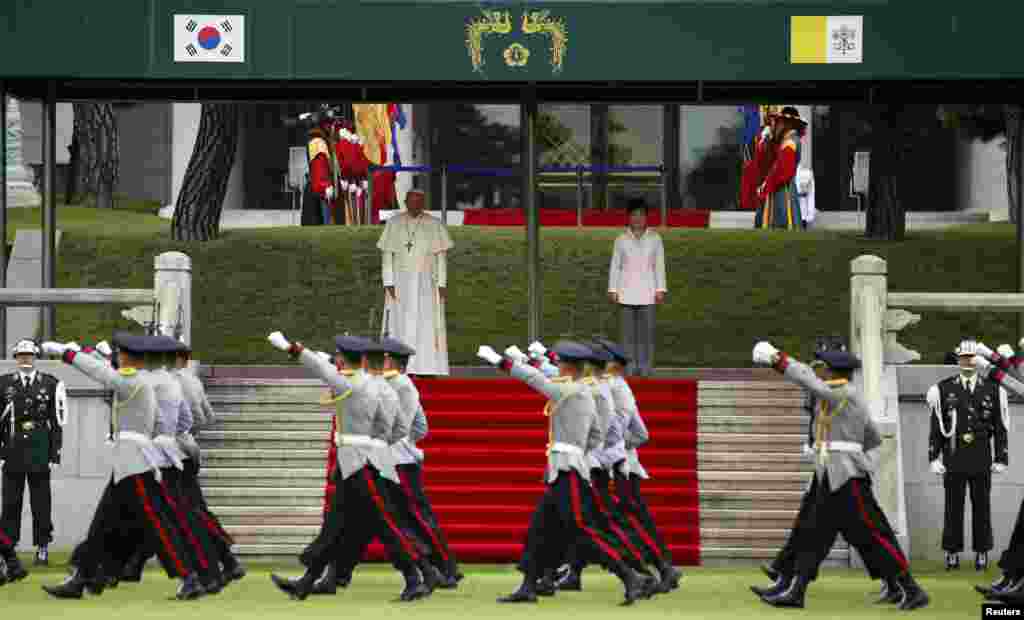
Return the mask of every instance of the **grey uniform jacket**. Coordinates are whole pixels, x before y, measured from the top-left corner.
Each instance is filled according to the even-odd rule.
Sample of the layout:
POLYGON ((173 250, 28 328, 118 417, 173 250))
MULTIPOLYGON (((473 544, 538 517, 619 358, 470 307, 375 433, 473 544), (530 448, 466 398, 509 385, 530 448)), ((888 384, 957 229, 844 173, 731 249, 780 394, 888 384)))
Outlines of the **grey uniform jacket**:
POLYGON ((649 442, 649 433, 639 413, 635 397, 624 377, 620 376, 613 376, 610 380, 615 408, 623 419, 623 434, 626 459, 620 468, 620 472, 624 475, 636 475, 644 480, 650 477, 639 461, 637 448, 649 442))
POLYGON ((559 471, 575 470, 585 480, 590 481, 589 468, 585 453, 601 445, 601 437, 592 390, 582 383, 548 378, 539 370, 516 362, 511 369, 511 375, 550 399, 544 411, 550 417, 549 426, 548 463, 545 479, 548 483, 556 481, 559 471))
MULTIPOLYGON (((172 466, 183 470, 183 462, 190 457, 183 442, 179 441, 179 436, 190 431, 192 424, 192 414, 179 383, 164 367, 146 372, 152 381, 157 400, 158 411, 156 431, 154 441, 165 456, 167 462, 164 467, 172 466)), ((198 446, 195 446, 195 458, 198 458, 198 446)))
POLYGON ((810 367, 789 357, 784 373, 786 377, 812 393, 816 397, 819 409, 815 416, 815 437, 827 417, 821 414, 823 403, 827 403, 833 413, 830 430, 824 444, 813 446, 820 456, 816 460, 816 474, 820 477, 827 473, 831 491, 835 492, 852 479, 869 477, 874 468, 865 453, 881 445, 881 436, 871 417, 870 410, 862 395, 848 383, 830 385, 818 378, 810 367))
POLYGON ((604 465, 601 455, 607 441, 608 430, 614 413, 614 406, 610 392, 602 382, 594 377, 583 381, 590 387, 594 397, 596 414, 596 423, 600 437, 599 445, 587 452, 588 464, 591 469, 603 469, 604 465))
POLYGON ((192 413, 193 419, 193 434, 199 429, 208 428, 216 422, 216 417, 207 397, 202 381, 191 369, 182 368, 176 370, 174 374, 181 386, 192 413))
POLYGON ((408 429, 407 435, 397 440, 391 447, 397 465, 407 465, 423 463, 424 452, 416 447, 416 442, 424 438, 428 431, 426 419, 420 400, 418 390, 410 378, 405 374, 392 371, 384 374, 389 384, 398 396, 400 413, 408 429))
POLYGON ((594 452, 602 468, 612 472, 615 464, 626 459, 627 455, 625 444, 625 434, 626 419, 621 409, 617 408, 612 386, 612 377, 606 376, 599 381, 599 386, 611 409, 603 447, 594 452))
POLYGON ((395 482, 399 481, 387 439, 391 436, 396 412, 394 408, 382 406, 381 382, 361 370, 349 373, 339 372, 334 364, 323 360, 310 350, 303 350, 299 357, 300 362, 312 371, 336 392, 336 427, 337 463, 343 481, 368 465, 375 467, 381 476, 395 482))
POLYGON ((76 354, 71 362, 73 366, 114 393, 110 424, 114 440, 109 442, 111 471, 116 483, 129 476, 155 471, 158 478, 162 455, 152 440, 156 422, 156 396, 150 381, 143 376, 143 372, 128 368, 116 371, 106 363, 86 354, 76 354))

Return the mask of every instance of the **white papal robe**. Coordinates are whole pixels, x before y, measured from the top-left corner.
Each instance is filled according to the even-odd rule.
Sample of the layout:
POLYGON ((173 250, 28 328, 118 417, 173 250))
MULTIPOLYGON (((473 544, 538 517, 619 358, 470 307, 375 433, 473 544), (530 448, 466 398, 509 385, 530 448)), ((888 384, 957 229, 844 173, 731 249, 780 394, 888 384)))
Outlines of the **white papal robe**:
POLYGON ((445 226, 437 219, 426 213, 414 218, 403 212, 388 219, 377 246, 382 252, 382 277, 384 286, 394 286, 397 300, 388 302, 388 313, 387 329, 390 335, 415 349, 407 370, 411 374, 434 375, 449 375, 444 303, 440 300, 438 287, 447 288, 446 252, 454 246, 445 226))

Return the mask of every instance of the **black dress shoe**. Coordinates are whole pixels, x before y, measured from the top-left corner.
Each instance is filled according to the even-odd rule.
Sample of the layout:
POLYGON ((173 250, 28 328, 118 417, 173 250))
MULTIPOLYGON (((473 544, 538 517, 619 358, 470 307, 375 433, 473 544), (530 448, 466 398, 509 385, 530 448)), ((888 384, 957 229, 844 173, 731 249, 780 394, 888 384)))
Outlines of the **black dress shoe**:
POLYGON ((120 579, 127 582, 136 583, 141 582, 145 563, 144 557, 140 554, 135 554, 126 562, 121 573, 120 579))
POLYGON ((543 577, 537 581, 535 593, 538 596, 550 597, 555 595, 557 591, 553 579, 550 577, 543 577))
POLYGON ((421 571, 423 578, 423 583, 429 594, 438 589, 444 579, 443 576, 437 568, 432 565, 425 563, 421 571))
POLYGON ((458 580, 453 576, 446 576, 442 575, 441 579, 438 585, 438 589, 450 590, 457 589, 459 585, 458 580))
POLYGON ((661 580, 659 584, 659 592, 666 593, 672 590, 678 589, 680 581, 683 575, 683 571, 671 565, 667 565, 660 568, 661 580))
POLYGON ((945 567, 947 571, 960 568, 959 555, 958 553, 953 553, 947 552, 945 555, 945 567))
POLYGON ((338 587, 343 589, 348 587, 351 583, 352 577, 351 572, 350 574, 344 575, 339 574, 336 582, 338 587))
POLYGON ((26 578, 29 574, 22 565, 16 556, 7 558, 6 562, 7 566, 7 580, 12 583, 26 578))
POLYGON ((521 588, 509 595, 497 599, 497 602, 502 603, 538 603, 537 594, 521 587, 521 588))
POLYGON ((271 574, 271 580, 280 590, 288 594, 292 598, 296 600, 305 600, 311 592, 314 580, 308 571, 303 577, 296 579, 288 579, 271 574))
POLYGON ((408 582, 400 595, 399 600, 402 602, 409 602, 428 597, 431 592, 424 582, 408 582))
POLYGON ((571 569, 559 577, 555 584, 556 588, 560 591, 582 591, 581 576, 580 572, 573 569, 571 569))
POLYGON ((42 586, 43 590, 55 598, 68 599, 81 599, 87 582, 79 576, 79 572, 76 569, 72 574, 65 578, 64 582, 56 586, 42 586))
POLYGON ((223 576, 226 585, 234 581, 240 580, 246 576, 246 570, 237 559, 234 555, 228 554, 223 561, 223 576))
POLYGON ((779 594, 789 587, 790 580, 783 576, 781 574, 774 584, 768 587, 750 586, 750 590, 759 597, 772 596, 779 594))
POLYGON ((786 589, 775 595, 762 597, 763 602, 776 607, 793 608, 803 608, 805 605, 805 596, 807 584, 806 580, 801 577, 795 577, 786 589))
POLYGON ((34 561, 34 566, 48 566, 48 551, 47 547, 43 546, 38 548, 34 561))
POLYGON ((311 594, 316 595, 336 595, 337 591, 337 579, 335 575, 327 573, 315 582, 311 591, 311 594))
POLYGON ((981 552, 976 554, 975 567, 977 571, 983 571, 987 569, 988 563, 988 556, 987 552, 981 552))
POLYGON ((642 593, 641 598, 645 599, 649 599, 660 592, 660 580, 652 575, 641 575, 641 583, 642 593))
POLYGON ((876 604, 897 604, 901 603, 906 594, 895 580, 890 579, 882 581, 882 586, 876 604))
POLYGON ((780 573, 770 565, 766 564, 762 564, 760 567, 761 571, 772 581, 779 581, 780 573))
POLYGON ((647 584, 646 580, 638 575, 628 575, 623 581, 625 586, 624 601, 619 605, 626 606, 632 605, 635 601, 645 597, 647 584))
POLYGON ((207 594, 219 594, 224 588, 226 584, 222 579, 215 576, 213 576, 201 582, 204 590, 207 594))
POLYGON ((179 600, 194 600, 200 598, 206 593, 197 575, 191 574, 184 578, 174 597, 179 600))
POLYGON ((6 564, 4 560, 0 557, 0 586, 4 585, 8 582, 6 564))
POLYGON ((901 610, 907 611, 925 607, 929 604, 930 600, 927 594, 916 582, 911 575, 905 574, 898 578, 899 585, 902 590, 904 595, 898 607, 901 610))

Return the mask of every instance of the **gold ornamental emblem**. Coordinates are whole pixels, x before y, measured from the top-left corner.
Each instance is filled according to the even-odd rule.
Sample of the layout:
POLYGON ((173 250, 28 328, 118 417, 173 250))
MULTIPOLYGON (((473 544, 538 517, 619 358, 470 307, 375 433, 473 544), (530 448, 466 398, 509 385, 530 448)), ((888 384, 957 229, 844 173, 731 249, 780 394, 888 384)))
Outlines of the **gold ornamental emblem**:
POLYGON ((503 55, 507 66, 512 67, 522 67, 527 65, 530 53, 528 49, 519 43, 514 43, 505 50, 503 55))
POLYGON ((28 431, 32 431, 35 427, 34 423, 31 421, 27 421, 22 424, 22 426, 23 430, 28 431))
MULTIPOLYGON (((520 29, 522 34, 527 36, 540 35, 548 38, 552 73, 556 74, 562 71, 568 43, 567 29, 564 19, 552 16, 549 10, 523 11, 520 21, 520 29)), ((484 60, 484 45, 486 37, 493 35, 507 35, 512 33, 513 27, 511 12, 484 10, 480 15, 469 20, 466 26, 466 47, 474 72, 483 74, 484 60)), ((505 49, 503 56, 508 67, 521 67, 526 65, 531 51, 519 43, 514 43, 505 49)))
POLYGON ((972 443, 974 439, 974 435, 971 433, 967 433, 962 436, 963 441, 967 444, 971 444, 972 443))

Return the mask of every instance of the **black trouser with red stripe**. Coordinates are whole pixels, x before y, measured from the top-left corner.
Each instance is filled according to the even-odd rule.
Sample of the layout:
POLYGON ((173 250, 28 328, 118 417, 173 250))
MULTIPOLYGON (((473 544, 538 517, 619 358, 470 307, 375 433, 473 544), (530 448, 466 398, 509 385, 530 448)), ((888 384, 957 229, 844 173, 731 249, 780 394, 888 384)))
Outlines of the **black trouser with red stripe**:
POLYGON ((638 532, 645 532, 652 538, 653 545, 649 545, 656 549, 659 560, 665 564, 672 565, 672 556, 656 526, 648 506, 642 496, 640 488, 641 478, 633 473, 628 476, 623 475, 620 470, 621 461, 614 466, 616 495, 619 501, 619 508, 625 518, 634 528, 638 532))
MULTIPOLYGON (((396 485, 388 479, 380 479, 380 488, 389 499, 396 512, 395 516, 400 528, 428 560, 446 576, 454 576, 457 572, 457 565, 454 556, 449 549, 447 540, 439 525, 422 485, 422 468, 417 464, 396 466, 402 484, 396 485)), ((346 540, 338 561, 338 572, 340 576, 350 577, 374 537, 359 536, 351 537, 346 533, 346 540)), ((400 570, 399 559, 392 554, 392 564, 400 570)))
POLYGON ((116 483, 112 479, 106 488, 94 515, 86 539, 75 548, 69 564, 79 569, 81 576, 90 579, 97 577, 104 567, 116 564, 115 558, 131 552, 140 541, 148 548, 153 549, 169 578, 182 578, 193 572, 189 559, 191 551, 173 516, 173 510, 166 501, 166 497, 152 472, 127 477, 116 483))
MULTIPOLYGON (((771 564, 773 569, 788 578, 796 575, 798 553, 802 543, 810 537, 816 537, 818 531, 812 520, 814 500, 814 495, 810 489, 802 495, 799 509, 786 541, 771 564)), ((821 554, 813 573, 806 578, 811 581, 816 580, 818 573, 818 567, 826 558, 838 535, 838 531, 834 531, 831 540, 818 540, 817 544, 821 554)))
POLYGON ((797 576, 810 580, 831 547, 837 534, 842 534, 845 540, 857 550, 867 566, 871 567, 872 577, 888 579, 896 577, 908 571, 909 564, 896 539, 895 534, 873 494, 870 478, 855 478, 848 481, 836 491, 831 490, 827 474, 820 476, 816 473, 811 486, 812 500, 810 518, 815 530, 798 541, 797 576))
MULTIPOLYGON (((191 558, 198 573, 206 580, 222 577, 220 562, 230 555, 230 550, 233 540, 213 515, 209 513, 198 480, 199 464, 193 459, 189 458, 183 462, 184 470, 180 471, 175 468, 168 468, 161 470, 163 475, 162 489, 170 498, 168 505, 172 507, 175 517, 192 548, 191 558)), ((140 562, 140 571, 154 554, 153 549, 140 549, 134 554, 117 559, 123 564, 128 562, 132 555, 139 555, 136 561, 140 562)), ((120 575, 121 571, 116 569, 115 575, 120 575)))
POLYGON ((576 471, 560 471, 555 481, 551 482, 531 519, 530 529, 527 535, 527 546, 522 561, 525 577, 524 582, 531 589, 544 569, 556 567, 561 561, 567 546, 576 546, 579 559, 586 562, 597 563, 620 576, 628 574, 628 567, 625 561, 625 552, 616 540, 600 529, 588 485, 576 471))
POLYGON ((1022 501, 1008 546, 1003 552, 998 563, 999 568, 1006 574, 1015 579, 1024 576, 1024 501, 1022 501))
MULTIPOLYGON (((595 468, 590 470, 591 479, 590 490, 598 525, 602 531, 610 533, 626 552, 624 559, 630 567, 639 570, 644 570, 644 564, 661 566, 660 551, 650 534, 645 531, 635 529, 638 524, 630 523, 618 508, 610 493, 611 474, 603 468, 595 468)), ((586 562, 578 556, 577 548, 573 546, 567 550, 566 560, 575 570, 580 571, 586 566, 586 562)))
POLYGON ((314 574, 319 576, 330 562, 340 558, 347 558, 355 550, 364 548, 375 535, 383 542, 396 566, 405 576, 416 572, 416 567, 423 559, 415 541, 410 539, 401 522, 400 511, 395 506, 391 495, 394 491, 382 487, 382 479, 376 469, 368 465, 339 482, 339 472, 335 471, 335 491, 332 506, 326 515, 319 534, 306 548, 300 556, 301 563, 314 574))

